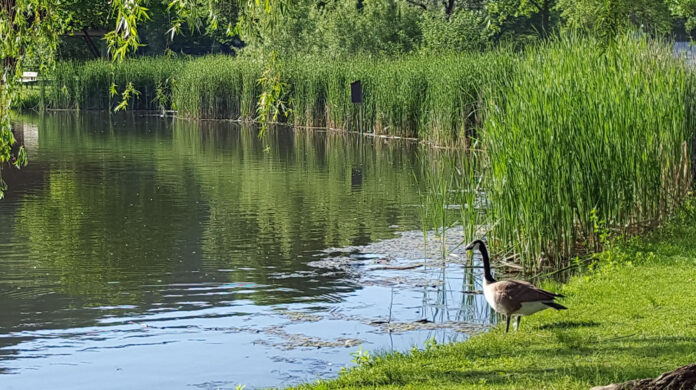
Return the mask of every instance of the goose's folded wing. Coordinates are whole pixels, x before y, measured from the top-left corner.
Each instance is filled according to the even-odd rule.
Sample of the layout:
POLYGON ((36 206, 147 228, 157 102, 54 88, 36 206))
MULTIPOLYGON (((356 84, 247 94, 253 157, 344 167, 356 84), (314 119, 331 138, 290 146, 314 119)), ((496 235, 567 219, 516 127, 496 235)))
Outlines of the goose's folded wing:
POLYGON ((497 294, 504 300, 515 302, 552 301, 557 295, 548 291, 538 288, 530 283, 523 281, 513 280, 497 282, 495 288, 497 294))

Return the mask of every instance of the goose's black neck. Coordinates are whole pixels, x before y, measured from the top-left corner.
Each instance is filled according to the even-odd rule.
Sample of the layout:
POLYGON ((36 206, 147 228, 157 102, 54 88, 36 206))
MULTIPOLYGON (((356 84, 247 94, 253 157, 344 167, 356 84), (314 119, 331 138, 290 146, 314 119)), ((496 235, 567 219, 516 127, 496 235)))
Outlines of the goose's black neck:
POLYGON ((477 241, 479 250, 481 254, 484 266, 484 277, 487 283, 495 283, 496 281, 492 276, 491 271, 489 255, 485 244, 481 240, 477 241))

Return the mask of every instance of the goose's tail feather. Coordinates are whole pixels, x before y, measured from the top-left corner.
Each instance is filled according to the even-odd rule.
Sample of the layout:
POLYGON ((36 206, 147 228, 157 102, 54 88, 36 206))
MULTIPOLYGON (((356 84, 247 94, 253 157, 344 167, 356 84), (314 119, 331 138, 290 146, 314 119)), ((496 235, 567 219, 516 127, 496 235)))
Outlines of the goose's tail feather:
POLYGON ((548 306, 557 310, 567 310, 567 307, 564 306, 555 302, 544 302, 543 301, 544 305, 548 306))

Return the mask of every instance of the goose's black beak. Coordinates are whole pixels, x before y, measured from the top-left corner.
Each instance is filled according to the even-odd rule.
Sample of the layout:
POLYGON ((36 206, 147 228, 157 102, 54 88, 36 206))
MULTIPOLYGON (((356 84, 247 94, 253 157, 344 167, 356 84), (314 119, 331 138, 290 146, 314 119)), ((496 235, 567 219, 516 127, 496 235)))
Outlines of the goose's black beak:
POLYGON ((473 242, 469 244, 465 249, 465 250, 470 251, 468 250, 473 250, 475 247, 475 243, 473 242))

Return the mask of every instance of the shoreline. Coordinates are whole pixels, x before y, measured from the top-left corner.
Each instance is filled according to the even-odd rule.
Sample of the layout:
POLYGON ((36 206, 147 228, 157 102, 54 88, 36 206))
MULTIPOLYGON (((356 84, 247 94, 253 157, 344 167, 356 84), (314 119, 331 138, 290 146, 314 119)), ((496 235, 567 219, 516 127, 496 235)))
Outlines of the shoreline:
POLYGON ((543 285, 567 296, 561 302, 570 309, 563 312, 545 311, 522 320, 521 331, 505 334, 501 325, 461 343, 441 345, 427 343, 424 350, 413 349, 410 353, 381 355, 358 360, 357 367, 345 370, 335 379, 297 386, 290 389, 313 390, 343 388, 401 389, 406 388, 505 389, 588 389, 594 386, 652 377, 696 361, 696 311, 690 309, 696 305, 696 217, 690 216, 645 235, 620 241, 596 256, 597 263, 563 284, 551 282, 543 285))

